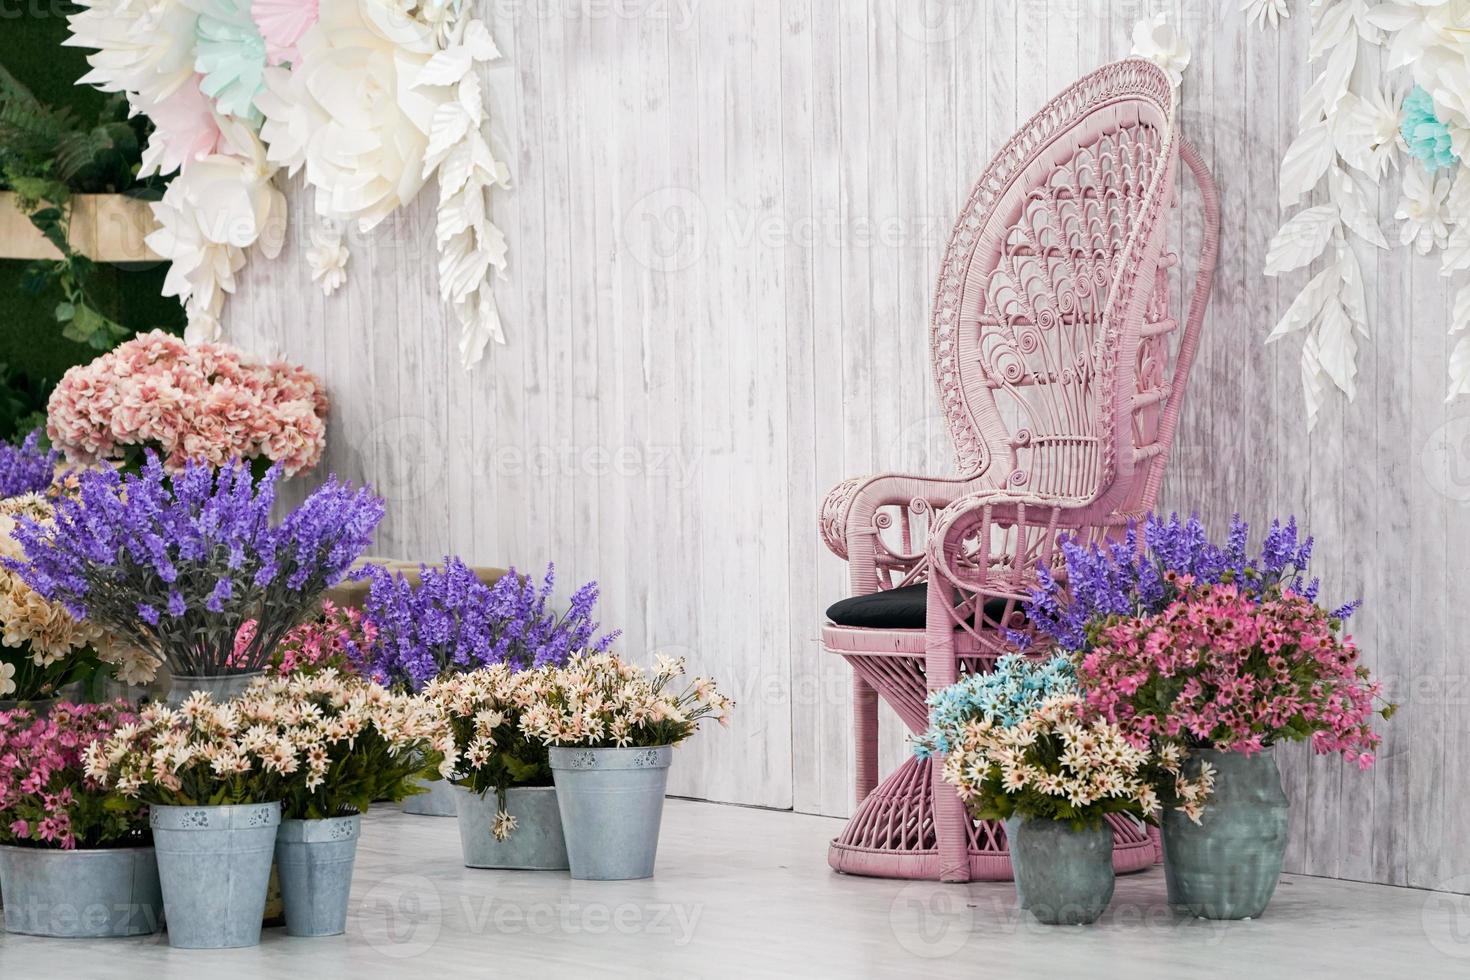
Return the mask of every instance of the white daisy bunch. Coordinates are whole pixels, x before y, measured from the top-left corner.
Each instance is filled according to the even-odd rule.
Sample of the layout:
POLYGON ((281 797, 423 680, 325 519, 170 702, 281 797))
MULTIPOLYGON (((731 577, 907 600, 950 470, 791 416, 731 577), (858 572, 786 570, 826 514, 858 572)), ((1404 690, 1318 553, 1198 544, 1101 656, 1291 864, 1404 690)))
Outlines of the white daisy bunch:
POLYGON ((281 800, 287 818, 317 819, 365 811, 374 800, 399 799, 411 794, 418 779, 452 773, 456 751, 442 714, 424 697, 393 693, 365 679, 346 677, 331 669, 316 674, 263 678, 235 700, 216 702, 208 694, 196 693, 175 710, 156 703, 144 708, 136 725, 119 727, 108 740, 91 745, 86 755, 87 775, 122 793, 156 805, 221 805, 281 800))
POLYGON ((711 717, 727 727, 735 702, 718 692, 712 679, 696 676, 681 692, 671 688, 671 683, 686 673, 685 659, 660 656, 653 672, 611 653, 572 658, 565 667, 548 672, 545 695, 526 710, 521 723, 526 732, 550 745, 597 747, 643 747, 677 745, 695 733, 700 721, 711 717))
POLYGON ((1163 805, 1173 805, 1198 824, 1213 786, 1214 773, 1206 763, 1194 777, 1185 774, 1183 750, 1170 744, 1157 752, 1131 744, 1117 727, 1101 720, 1083 720, 1083 699, 1073 695, 1049 699, 1019 724, 1008 728, 982 717, 966 724, 958 748, 945 757, 943 779, 955 786, 973 813, 981 819, 1003 820, 1015 815, 1068 822, 1078 827, 1097 825, 1109 813, 1126 813, 1152 822, 1163 805))

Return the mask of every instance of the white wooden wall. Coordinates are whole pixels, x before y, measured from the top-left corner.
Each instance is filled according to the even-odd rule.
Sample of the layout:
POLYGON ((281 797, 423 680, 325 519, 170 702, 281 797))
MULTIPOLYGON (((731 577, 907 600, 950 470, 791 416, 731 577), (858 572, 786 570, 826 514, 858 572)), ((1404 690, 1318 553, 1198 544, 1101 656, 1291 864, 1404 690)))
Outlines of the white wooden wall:
MULTIPOLYGON (((818 649, 820 610, 845 593, 845 569, 818 545, 815 507, 841 477, 879 470, 951 466, 924 358, 931 288, 948 227, 981 165, 1018 125, 1079 73, 1128 53, 1133 23, 1165 8, 1193 44, 1182 123, 1216 168, 1225 204, 1224 249, 1215 301, 1166 499, 1220 523, 1236 508, 1252 519, 1297 512, 1316 533, 1329 595, 1366 597, 1357 636, 1403 708, 1371 774, 1288 750, 1284 762, 1294 806, 1289 866, 1309 873, 1470 891, 1469 755, 1470 721, 1460 639, 1470 628, 1462 576, 1470 567, 1470 405, 1444 405, 1447 292, 1434 267, 1397 253, 1364 257, 1377 323, 1364 355, 1357 404, 1331 402, 1310 439, 1301 421, 1295 347, 1260 344, 1301 279, 1276 283, 1259 272, 1278 214, 1275 171, 1308 80, 1304 5, 1280 36, 1246 27, 1235 3, 1078 0, 498 0, 491 13, 506 60, 491 72, 496 129, 515 179, 494 209, 512 244, 512 272, 499 293, 510 342, 473 373, 461 371, 434 285, 430 196, 354 249, 349 286, 326 301, 310 286, 297 242, 273 263, 256 258, 227 314, 231 336, 248 347, 286 354, 325 374, 335 396, 327 465, 344 476, 373 481, 392 502, 379 550, 408 558, 446 554, 535 570, 555 559, 566 585, 597 577, 605 621, 625 628, 625 652, 680 652, 733 689, 741 705, 732 731, 709 731, 679 752, 673 791, 716 800, 841 815, 851 807, 847 668, 818 649)), ((1390 220, 1397 194, 1384 192, 1379 211, 1390 220)))

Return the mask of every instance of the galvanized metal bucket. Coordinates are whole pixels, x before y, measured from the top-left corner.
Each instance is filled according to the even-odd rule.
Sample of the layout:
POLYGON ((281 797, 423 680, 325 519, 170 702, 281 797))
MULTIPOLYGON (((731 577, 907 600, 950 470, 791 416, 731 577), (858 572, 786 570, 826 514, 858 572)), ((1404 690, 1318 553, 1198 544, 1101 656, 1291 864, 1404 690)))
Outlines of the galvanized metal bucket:
POLYGON ((591 880, 623 880, 649 877, 653 875, 668 771, 672 757, 672 746, 646 748, 598 748, 552 747, 549 752, 572 878, 591 880))
POLYGON ((460 789, 448 781, 442 780, 423 781, 419 784, 426 787, 427 791, 404 799, 401 808, 405 814, 422 816, 453 817, 458 816, 457 798, 460 794, 460 789))
POLYGON ((1023 910, 1027 908, 1027 900, 1024 890, 1024 883, 1021 875, 1017 868, 1021 858, 1013 843, 1019 830, 1023 818, 1014 815, 1003 822, 1007 842, 1008 856, 1012 870, 1012 875, 1017 895, 1017 907, 1023 910))
POLYGON ((360 832, 361 816, 351 816, 313 820, 286 819, 282 821, 275 841, 275 857, 284 907, 287 932, 292 936, 313 937, 341 935, 345 930, 353 870, 360 832))
POLYGON ((1216 750, 1195 750, 1184 770, 1194 776, 1204 761, 1216 768, 1215 788, 1198 826, 1177 810, 1165 810, 1161 824, 1168 903, 1177 910, 1209 919, 1253 919, 1264 912, 1279 881, 1287 839, 1289 808, 1274 755, 1268 750, 1249 756, 1216 750))
POLYGON ((182 948, 231 948, 256 945, 259 941, 277 833, 282 818, 279 802, 212 807, 153 806, 149 815, 155 842, 170 945, 182 948))
POLYGON ((167 695, 167 704, 174 707, 181 705, 195 692, 208 693, 217 702, 226 701, 245 692, 254 680, 263 676, 263 671, 207 676, 198 676, 170 674, 170 685, 167 695))
POLYGON ((149 847, 84 850, 62 850, 0 845, 0 888, 4 894, 4 928, 11 933, 61 938, 107 938, 145 935, 158 931, 162 922, 163 904, 154 849, 149 847))
POLYGON ((569 861, 555 787, 511 787, 506 792, 506 810, 516 821, 516 828, 505 841, 497 841, 492 832, 498 810, 498 797, 493 789, 481 795, 462 788, 457 796, 459 829, 465 867, 534 870, 567 870, 569 861))
POLYGON ((1094 922, 1103 912, 1111 900, 1115 885, 1113 862, 1113 834, 1106 822, 1091 828, 1076 831, 1068 823, 1043 819, 1022 818, 1013 827, 1007 821, 1008 841, 1019 898, 1033 917, 1045 924, 1079 925, 1094 922))

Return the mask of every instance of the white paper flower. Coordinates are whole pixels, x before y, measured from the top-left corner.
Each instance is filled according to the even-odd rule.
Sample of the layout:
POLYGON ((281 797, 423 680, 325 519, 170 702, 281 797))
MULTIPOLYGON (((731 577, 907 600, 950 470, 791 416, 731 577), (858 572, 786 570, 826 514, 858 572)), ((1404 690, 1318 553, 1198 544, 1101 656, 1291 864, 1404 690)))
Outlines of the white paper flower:
POLYGON ((416 196, 425 181, 422 172, 428 129, 436 108, 448 98, 441 90, 412 88, 412 83, 437 50, 432 29, 401 15, 384 0, 323 4, 320 19, 299 41, 300 63, 289 71, 275 67, 266 72, 266 90, 256 99, 267 118, 261 134, 269 149, 269 159, 293 172, 304 166, 308 183, 316 189, 318 213, 353 219, 366 231, 416 196))
POLYGON ((70 36, 62 42, 64 46, 98 49, 86 57, 91 69, 77 84, 93 85, 107 92, 135 92, 145 108, 171 94, 193 74, 196 13, 178 0, 77 0, 84 9, 69 15, 70 36))
POLYGON ((1419 166, 1409 166, 1404 172, 1403 195, 1395 215, 1402 223, 1401 244, 1412 244, 1419 255, 1428 255, 1435 247, 1444 248, 1448 241, 1449 231, 1445 204, 1451 188, 1451 179, 1449 175, 1433 176, 1419 166))
POLYGON ((191 76, 169 96, 143 109, 154 124, 154 130, 142 155, 140 176, 173 173, 197 158, 210 155, 218 151, 222 136, 210 102, 200 89, 197 76, 191 76))
POLYGON ((1135 26, 1133 34, 1134 46, 1131 54, 1153 61, 1169 76, 1172 85, 1177 88, 1181 84, 1183 72, 1190 62, 1191 54, 1189 46, 1168 23, 1166 14, 1160 13, 1150 21, 1141 21, 1135 26))
POLYGON ((1382 179, 1391 167, 1397 165, 1397 151, 1402 141, 1400 130, 1401 117, 1400 100, 1386 85, 1361 95, 1347 94, 1339 105, 1339 113, 1334 129, 1336 149, 1347 163, 1376 181, 1382 179))
POLYGON ((318 223, 310 229, 310 244, 305 251, 305 257, 311 272, 311 279, 320 284, 325 295, 330 295, 346 281, 346 267, 350 254, 343 240, 342 230, 327 223, 318 223))
POLYGON ((274 169, 266 162, 263 149, 253 136, 237 125, 227 125, 226 132, 232 149, 243 150, 247 156, 216 154, 196 160, 171 182, 162 200, 151 206, 160 227, 145 239, 151 248, 172 263, 164 283, 163 294, 178 297, 185 305, 189 320, 185 338, 191 342, 216 339, 220 333, 220 316, 225 294, 235 291, 235 274, 244 264, 244 249, 258 243, 268 258, 278 254, 285 236, 286 200, 271 180, 274 169))
POLYGON ((1277 27, 1281 19, 1290 18, 1287 0, 1241 0, 1240 9, 1245 12, 1248 21, 1254 21, 1259 27, 1265 27, 1267 23, 1273 28, 1277 27))

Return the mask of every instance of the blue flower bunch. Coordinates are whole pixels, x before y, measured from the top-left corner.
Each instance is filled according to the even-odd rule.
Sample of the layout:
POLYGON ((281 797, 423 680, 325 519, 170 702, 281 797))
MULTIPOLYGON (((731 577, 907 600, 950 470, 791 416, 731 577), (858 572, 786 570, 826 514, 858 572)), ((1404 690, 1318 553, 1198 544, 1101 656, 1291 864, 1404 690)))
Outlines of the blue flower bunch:
MULTIPOLYGON (((1284 585, 1315 602, 1319 583, 1304 581, 1314 540, 1301 537, 1295 519, 1272 521, 1257 557, 1247 553, 1249 526, 1235 515, 1224 545, 1213 543, 1196 515, 1183 522, 1177 513, 1167 519, 1150 514, 1141 530, 1131 525, 1123 539, 1100 546, 1085 546, 1071 540, 1061 542, 1066 572, 1065 577, 1055 576, 1045 567, 1038 570, 1039 587, 1023 607, 1031 626, 1065 650, 1078 651, 1089 646, 1089 629, 1112 616, 1148 615, 1160 612, 1179 595, 1184 582, 1207 584, 1231 582, 1260 593, 1284 585)), ((1031 640, 1028 635, 1012 633, 1011 640, 1024 648, 1031 640)), ((1355 602, 1332 613, 1344 619, 1357 607, 1355 602)))
POLYGON ((1437 117, 1432 95, 1421 87, 1416 86, 1403 101, 1400 131, 1406 144, 1408 153, 1422 162, 1428 171, 1433 172, 1443 167, 1453 166, 1460 161, 1452 146, 1452 139, 1448 125, 1437 117))
POLYGON ((60 455, 53 449, 44 453, 39 447, 40 429, 30 433, 19 446, 0 441, 0 499, 43 492, 52 485, 60 455))
POLYGON ((321 593, 340 580, 369 545, 385 510, 382 500, 368 489, 353 489, 332 477, 278 523, 271 519, 281 467, 275 466, 256 484, 248 464, 237 461, 217 469, 195 462, 171 476, 165 473, 157 455, 150 451, 140 473, 123 475, 112 469, 82 471, 77 494, 58 498, 52 525, 24 519, 14 534, 26 557, 5 562, 40 594, 161 658, 176 675, 203 676, 260 669, 283 637, 315 611, 321 593), (234 649, 238 632, 250 620, 256 621, 254 637, 242 651, 234 649))
POLYGON ((929 695, 930 729, 914 740, 914 753, 921 758, 948 751, 960 744, 963 728, 972 720, 986 719, 1003 727, 1015 727, 1051 697, 1078 694, 1075 668, 1069 657, 1059 655, 1040 660, 1013 653, 1000 657, 993 671, 970 675, 957 683, 929 695))
POLYGON ((599 624, 591 618, 599 594, 596 582, 588 582, 575 592, 564 615, 549 608, 555 581, 554 566, 549 565, 541 584, 512 570, 489 587, 461 559, 450 555, 439 569, 422 568, 418 586, 380 566, 370 566, 360 574, 372 580, 363 612, 377 630, 371 648, 349 652, 363 664, 364 672, 379 682, 417 691, 444 674, 470 671, 492 664, 505 664, 516 670, 564 665, 573 655, 605 652, 619 633, 595 636, 599 624))

